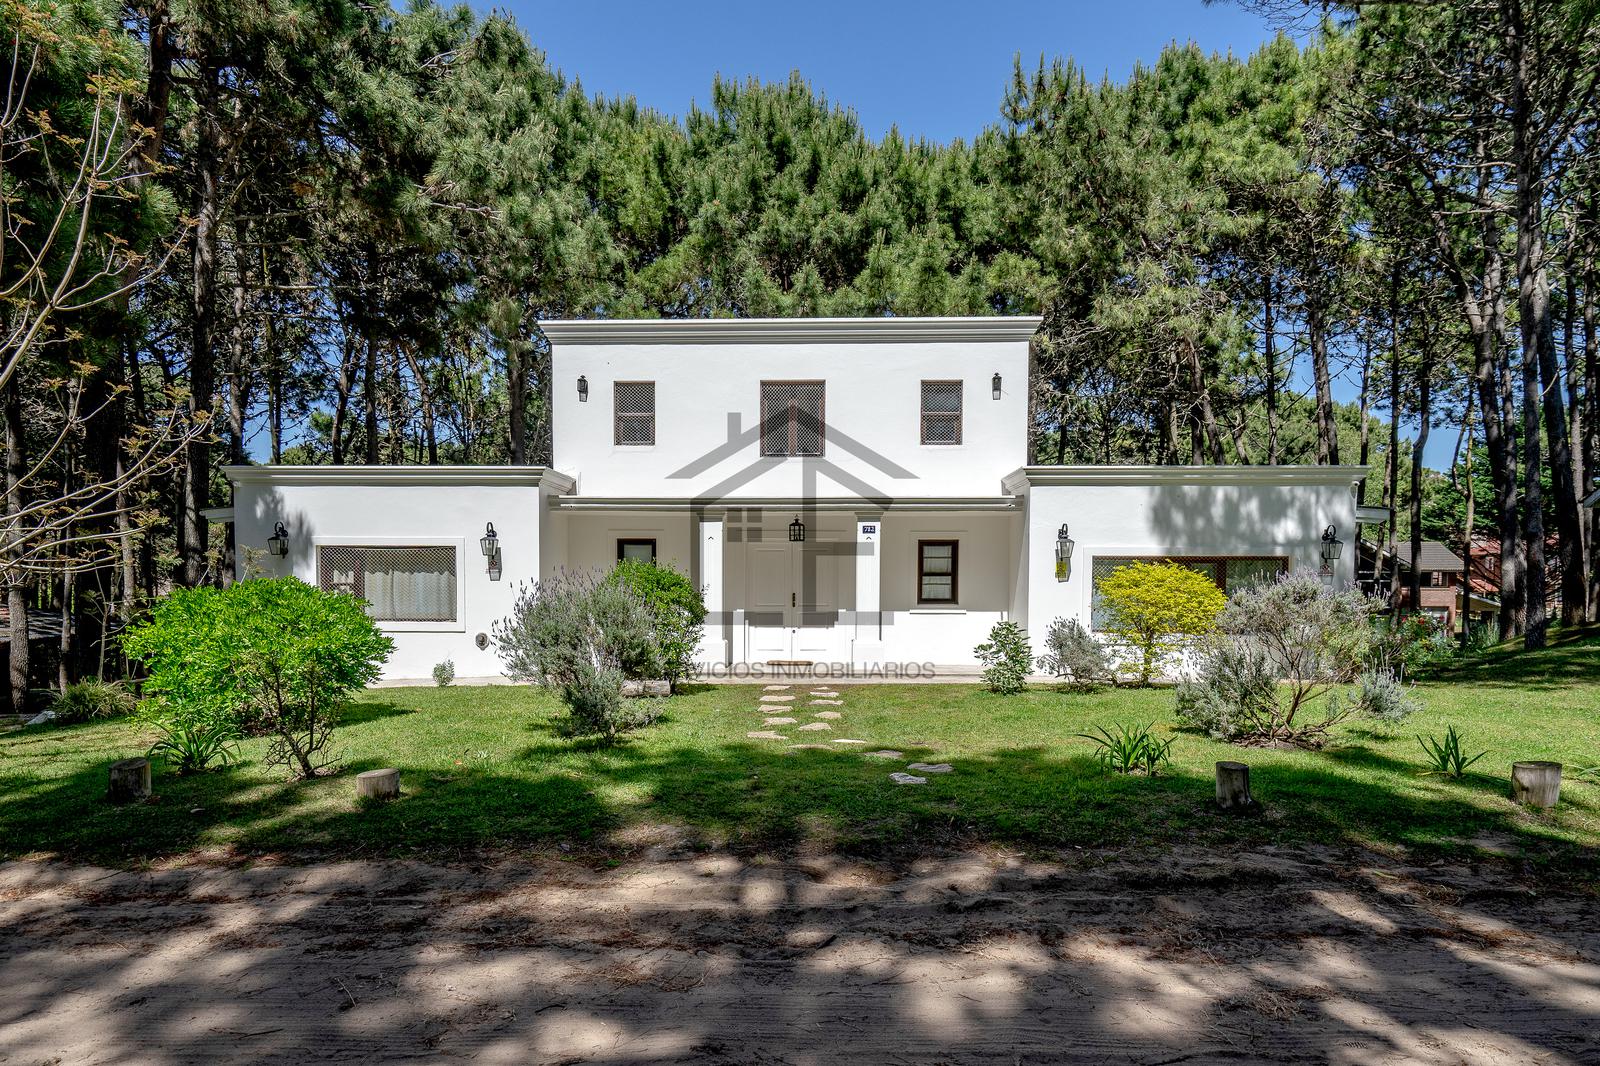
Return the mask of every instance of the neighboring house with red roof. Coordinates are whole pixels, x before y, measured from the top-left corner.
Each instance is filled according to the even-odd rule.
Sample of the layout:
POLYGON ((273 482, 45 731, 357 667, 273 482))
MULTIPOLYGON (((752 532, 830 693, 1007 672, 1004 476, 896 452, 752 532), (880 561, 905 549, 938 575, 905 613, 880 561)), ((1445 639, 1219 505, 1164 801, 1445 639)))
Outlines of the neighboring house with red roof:
POLYGON ((1387 596, 1393 566, 1399 566, 1399 606, 1404 613, 1427 613, 1454 631, 1463 612, 1475 621, 1498 612, 1498 554, 1491 567, 1485 563, 1483 554, 1475 540, 1470 588, 1464 602, 1463 597, 1464 560, 1447 545, 1439 541, 1423 540, 1414 565, 1420 573, 1420 595, 1418 604, 1411 603, 1412 544, 1408 540, 1397 544, 1392 558, 1384 546, 1363 542, 1361 546, 1360 573, 1362 586, 1374 595, 1387 596))

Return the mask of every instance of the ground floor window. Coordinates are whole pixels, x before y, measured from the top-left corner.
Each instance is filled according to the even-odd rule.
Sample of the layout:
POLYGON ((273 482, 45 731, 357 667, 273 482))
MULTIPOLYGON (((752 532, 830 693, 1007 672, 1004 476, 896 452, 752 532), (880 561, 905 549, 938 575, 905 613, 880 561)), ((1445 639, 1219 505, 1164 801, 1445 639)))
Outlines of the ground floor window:
POLYGON ((453 622, 457 620, 457 557, 452 546, 399 546, 319 545, 317 551, 318 582, 322 590, 352 594, 366 601, 370 617, 379 622, 453 622))
POLYGON ((1260 556, 1215 556, 1193 557, 1169 556, 1095 556, 1092 566, 1093 596, 1092 628, 1103 630, 1109 622, 1099 591, 1100 581, 1120 568, 1136 562, 1151 563, 1173 563, 1207 574, 1224 593, 1275 578, 1287 570, 1288 560, 1282 557, 1260 556))
POLYGON ((652 538, 619 538, 617 542, 617 561, 621 561, 630 559, 645 562, 654 562, 656 558, 656 540, 652 538))
POLYGON ((956 604, 958 595, 958 542, 953 540, 918 540, 918 604, 956 604))

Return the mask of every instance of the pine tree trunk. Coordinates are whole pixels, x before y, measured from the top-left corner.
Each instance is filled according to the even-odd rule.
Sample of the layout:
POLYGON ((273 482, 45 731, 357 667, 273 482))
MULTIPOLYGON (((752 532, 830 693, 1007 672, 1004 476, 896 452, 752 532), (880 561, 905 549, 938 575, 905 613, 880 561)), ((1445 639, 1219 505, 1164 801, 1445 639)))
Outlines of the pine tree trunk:
POLYGON ((1472 466, 1473 444, 1472 428, 1473 418, 1473 392, 1470 386, 1466 390, 1464 437, 1465 444, 1464 467, 1465 509, 1462 551, 1463 567, 1461 575, 1460 641, 1462 652, 1469 649, 1472 588, 1472 559, 1476 498, 1472 466))
MULTIPOLYGON (((8 580, 5 588, 9 618, 8 696, 12 713, 22 713, 25 709, 30 665, 30 648, 27 618, 27 590, 24 573, 17 569, 8 569, 8 580)), ((19 377, 14 376, 5 390, 3 408, 5 445, 5 507, 8 518, 20 514, 23 504, 21 485, 27 473, 27 459, 19 377)))
MULTIPOLYGON (((191 232, 192 264, 190 300, 191 336, 189 367, 189 408, 192 419, 210 417, 215 390, 214 334, 215 300, 215 263, 220 205, 219 172, 222 150, 217 110, 221 106, 218 70, 207 63, 199 72, 200 88, 196 120, 199 131, 195 162, 197 171, 193 228, 191 232)), ((191 588, 199 585, 205 578, 208 529, 202 511, 208 505, 211 461, 211 434, 194 437, 185 449, 182 496, 178 526, 178 582, 191 588)))
POLYGON ((1425 356, 1418 371, 1418 430, 1412 454, 1409 491, 1411 564, 1408 583, 1411 610, 1418 613, 1421 608, 1421 571, 1420 562, 1422 543, 1422 479, 1425 451, 1431 428, 1431 367, 1429 359, 1425 356))
MULTIPOLYGON (((1529 59, 1520 4, 1513 2, 1505 4, 1507 40, 1511 80, 1510 120, 1512 124, 1517 223, 1515 245, 1521 352, 1523 456, 1523 540, 1527 565, 1525 649, 1543 648, 1547 639, 1547 611, 1545 581, 1543 503, 1540 476, 1542 461, 1540 414, 1543 403, 1540 382, 1544 346, 1549 340, 1548 288, 1543 269, 1538 163, 1528 91, 1529 59)), ((1570 479, 1570 464, 1564 473, 1570 479)))
POLYGON ((1278 415, 1278 380, 1274 312, 1274 296, 1272 280, 1269 274, 1265 282, 1263 300, 1264 319, 1265 399, 1268 441, 1267 462, 1270 466, 1280 463, 1278 415))
POLYGON ((1329 366, 1326 312, 1319 299, 1308 303, 1308 329, 1312 356, 1316 398, 1316 418, 1318 434, 1317 462, 1324 465, 1338 465, 1340 461, 1329 366))
POLYGON ((365 451, 365 464, 377 465, 379 461, 378 415, 377 342, 370 336, 366 339, 364 355, 363 388, 365 451))

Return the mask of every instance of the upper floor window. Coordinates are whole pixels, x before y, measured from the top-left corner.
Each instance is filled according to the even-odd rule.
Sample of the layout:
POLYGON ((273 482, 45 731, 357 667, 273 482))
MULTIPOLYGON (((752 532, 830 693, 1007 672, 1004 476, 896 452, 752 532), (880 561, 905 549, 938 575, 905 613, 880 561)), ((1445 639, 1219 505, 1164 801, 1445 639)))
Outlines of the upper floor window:
POLYGON ((614 442, 618 445, 652 445, 656 442, 655 381, 619 381, 614 383, 614 442))
POLYGON ((962 437, 962 381, 927 381, 921 382, 921 443, 925 445, 944 444, 960 444, 962 437))
POLYGON ((821 456, 824 451, 824 383, 820 381, 763 381, 761 385, 761 455, 766 456, 821 456))
POLYGON ((457 552, 452 546, 398 546, 320 545, 317 550, 318 583, 324 591, 348 593, 366 601, 368 615, 379 622, 455 622, 457 610, 457 552))

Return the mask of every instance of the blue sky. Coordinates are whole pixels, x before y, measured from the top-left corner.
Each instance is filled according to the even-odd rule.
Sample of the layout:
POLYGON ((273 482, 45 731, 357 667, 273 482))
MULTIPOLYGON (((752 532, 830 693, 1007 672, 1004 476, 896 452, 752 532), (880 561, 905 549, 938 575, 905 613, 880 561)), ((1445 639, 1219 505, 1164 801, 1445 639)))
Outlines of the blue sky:
POLYGON ((1072 56, 1095 78, 1104 72, 1121 81, 1139 60, 1152 61, 1169 41, 1194 41, 1204 49, 1248 54, 1274 34, 1263 19, 1227 2, 1207 7, 1199 0, 1171 0, 970 2, 885 0, 825 0, 783 5, 717 0, 588 4, 571 0, 516 0, 504 5, 554 65, 594 94, 636 97, 642 105, 670 114, 683 114, 693 100, 705 104, 714 75, 781 81, 796 69, 830 100, 853 108, 874 138, 896 124, 904 135, 942 141, 971 137, 995 119, 1017 52, 1030 68, 1041 54, 1072 56))

